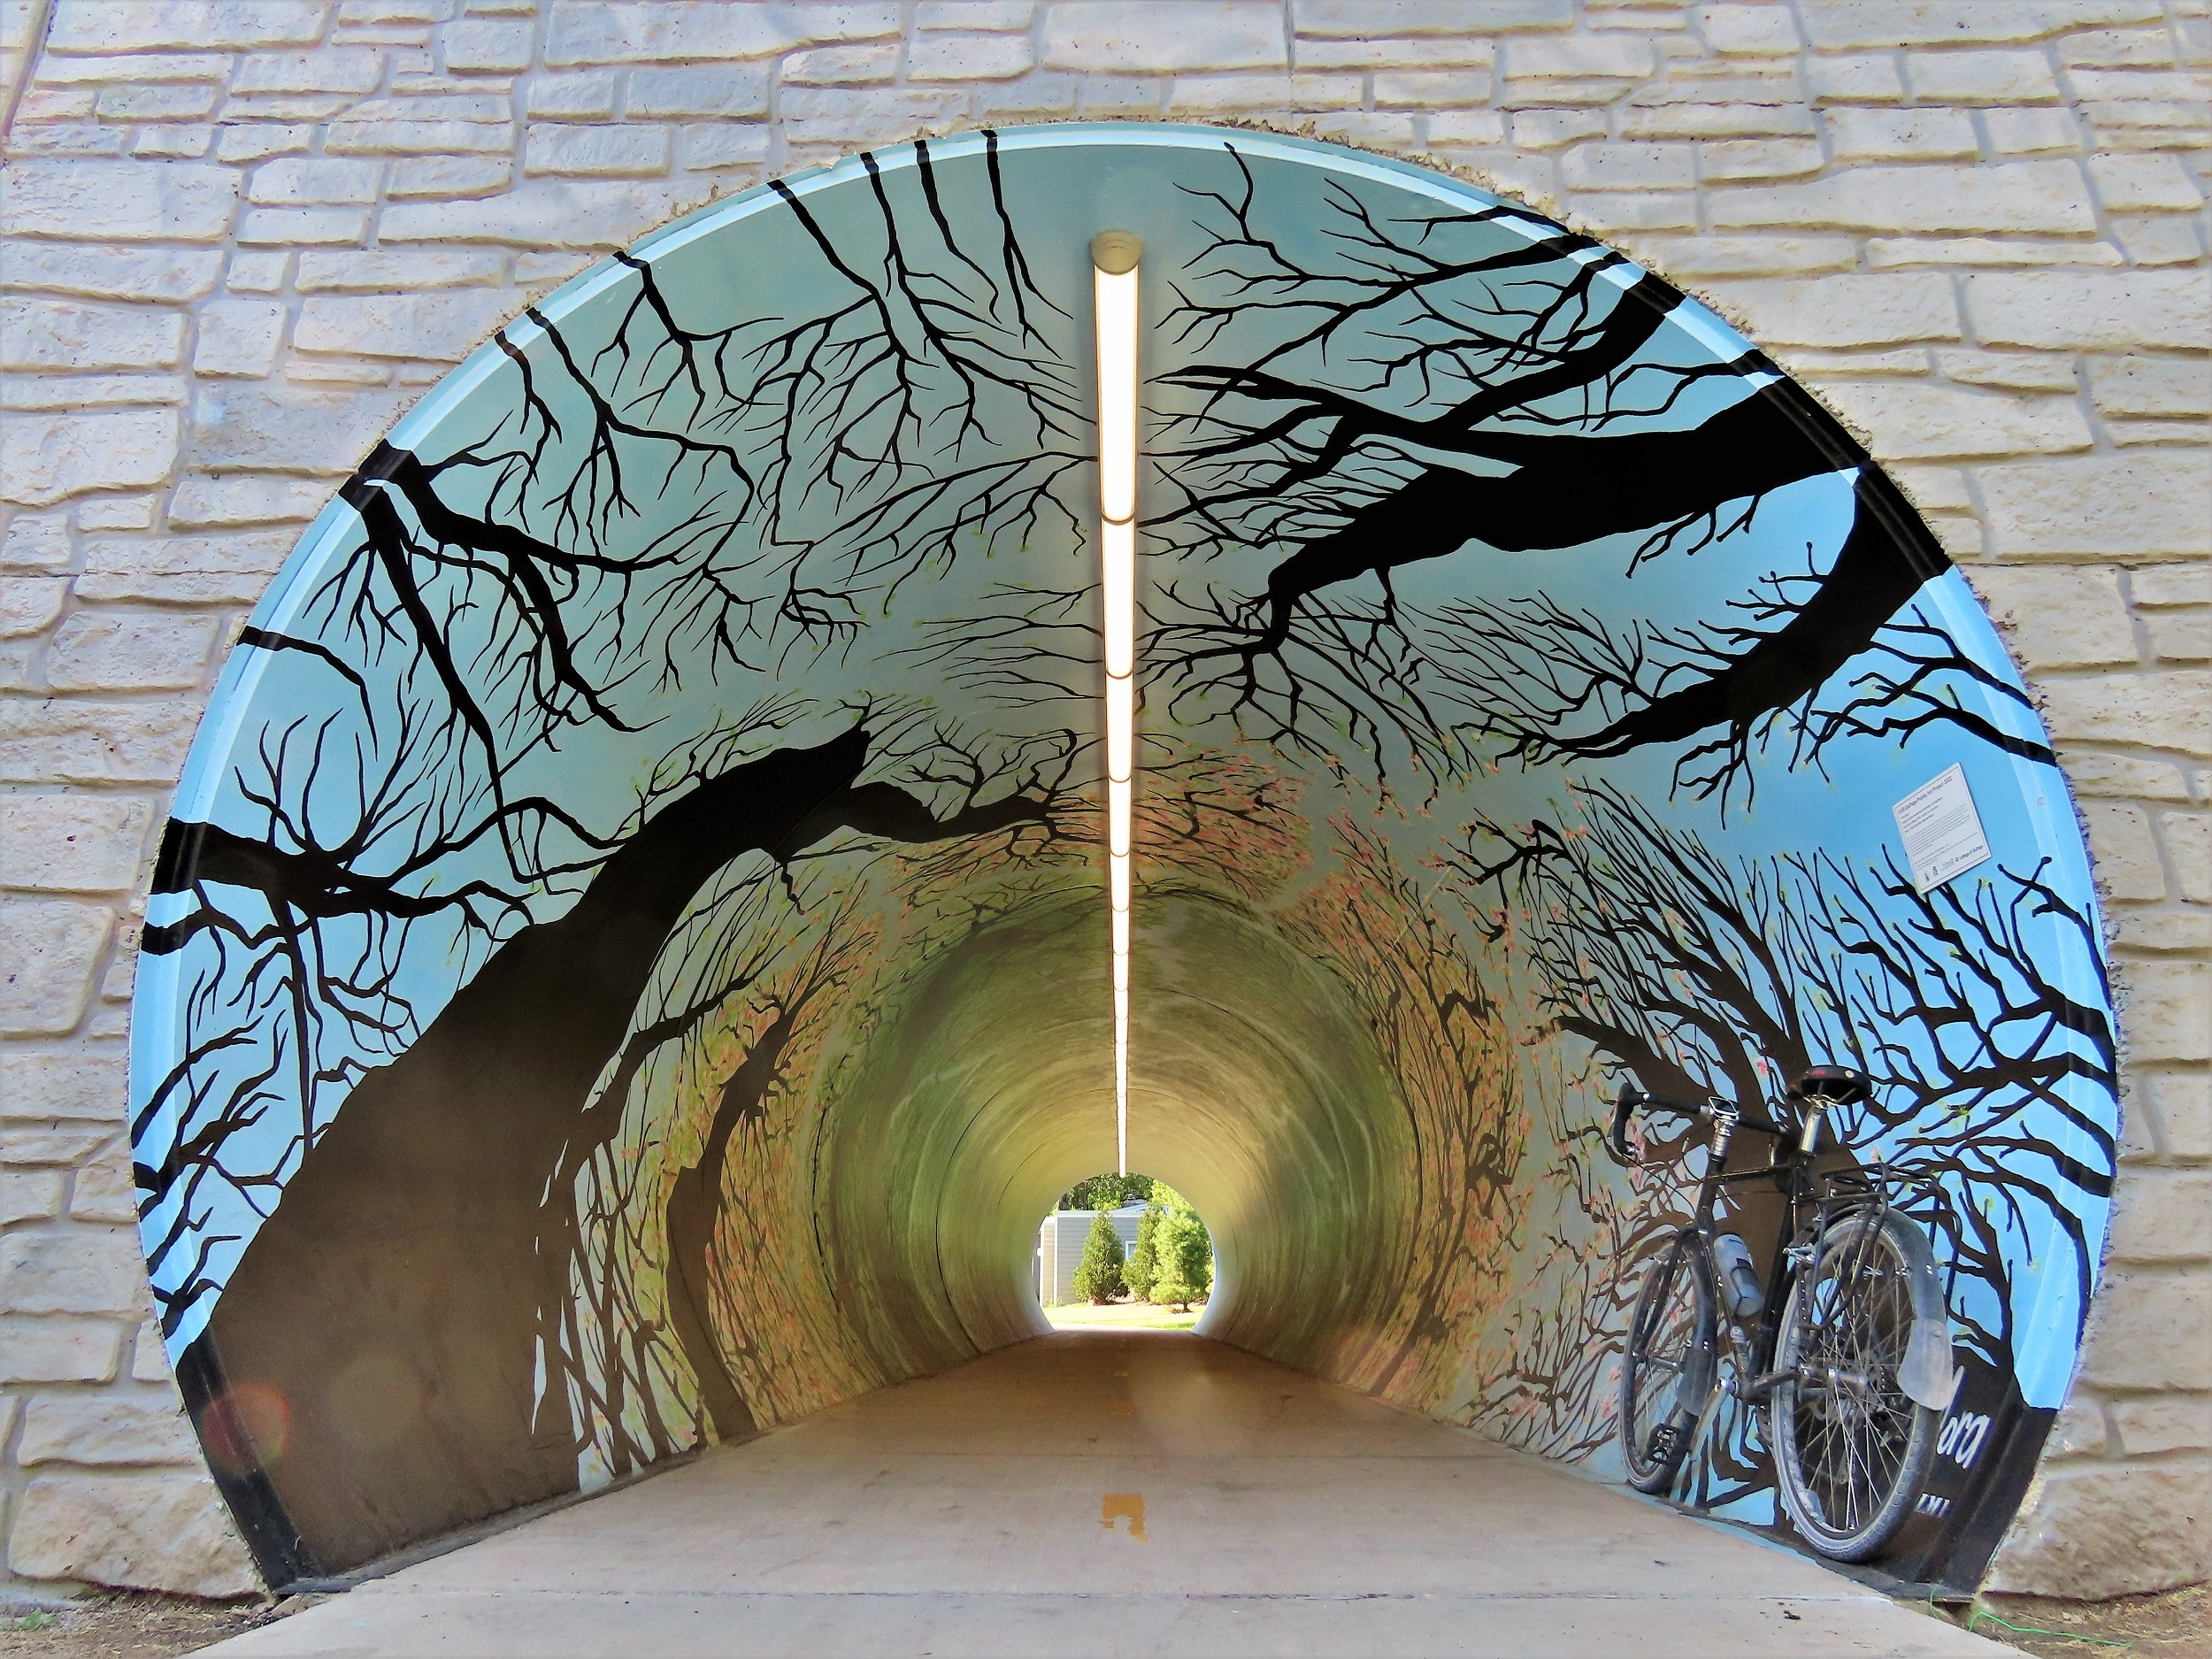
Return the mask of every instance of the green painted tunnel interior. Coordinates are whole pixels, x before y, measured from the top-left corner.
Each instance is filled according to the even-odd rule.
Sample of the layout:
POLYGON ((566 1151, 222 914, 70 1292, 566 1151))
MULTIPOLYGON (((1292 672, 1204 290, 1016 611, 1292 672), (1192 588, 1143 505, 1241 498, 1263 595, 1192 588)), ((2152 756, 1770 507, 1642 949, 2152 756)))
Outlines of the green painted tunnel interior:
MULTIPOLYGON (((1310 1369, 1328 1367, 1359 1333, 1387 1326, 1402 1293, 1410 1223, 1411 1126, 1363 1022, 1336 981, 1240 907, 1205 893, 1168 891, 1147 906, 1131 1046, 1141 1055, 1130 1102, 1130 1164, 1188 1195, 1216 1237, 1219 1286, 1202 1322, 1206 1333, 1310 1369)), ((853 1263, 844 1310, 861 1317, 872 1348, 926 1371, 1041 1329, 1031 1263, 1040 1220, 1068 1187, 1116 1162, 1110 1088, 1110 1006, 1099 947, 1101 894, 1010 918, 964 945, 930 972, 907 1010, 864 1063, 854 1110, 827 1131, 829 1170, 818 1218, 831 1261, 853 1263)))

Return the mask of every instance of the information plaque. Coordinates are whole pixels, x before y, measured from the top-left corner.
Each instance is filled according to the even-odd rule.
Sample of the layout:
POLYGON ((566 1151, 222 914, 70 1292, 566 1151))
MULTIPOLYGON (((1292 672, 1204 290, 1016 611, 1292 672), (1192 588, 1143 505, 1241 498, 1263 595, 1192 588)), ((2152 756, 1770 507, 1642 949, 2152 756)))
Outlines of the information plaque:
POLYGON ((1961 764, 1955 764, 1894 805, 1893 811, 1916 889, 1924 895, 1991 857, 1990 849, 1961 764))

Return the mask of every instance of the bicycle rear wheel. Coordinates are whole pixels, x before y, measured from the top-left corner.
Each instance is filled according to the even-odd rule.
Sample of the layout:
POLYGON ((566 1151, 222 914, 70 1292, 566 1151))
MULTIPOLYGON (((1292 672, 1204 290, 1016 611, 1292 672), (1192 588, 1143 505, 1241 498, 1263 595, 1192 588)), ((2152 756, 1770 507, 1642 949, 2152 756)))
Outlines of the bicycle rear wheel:
POLYGON ((1678 1236, 1650 1265, 1635 1303, 1622 1368, 1618 1417, 1621 1449, 1630 1484, 1641 1492, 1662 1495, 1670 1491, 1689 1451, 1696 1421, 1713 1385, 1716 1336, 1716 1297, 1710 1265, 1700 1243, 1688 1234, 1678 1236))
POLYGON ((1799 1531, 1823 1555, 1858 1562, 1878 1553, 1902 1525, 1926 1479, 1940 1426, 1941 1413, 1917 1404, 1903 1392, 1898 1379, 1915 1326, 1913 1279, 1932 1259, 1925 1236, 1907 1219, 1889 1211, 1878 1217, 1851 1216, 1826 1231, 1813 1266, 1795 1282, 1783 1313, 1775 1370, 1790 1375, 1770 1396, 1770 1431, 1782 1503, 1799 1531))

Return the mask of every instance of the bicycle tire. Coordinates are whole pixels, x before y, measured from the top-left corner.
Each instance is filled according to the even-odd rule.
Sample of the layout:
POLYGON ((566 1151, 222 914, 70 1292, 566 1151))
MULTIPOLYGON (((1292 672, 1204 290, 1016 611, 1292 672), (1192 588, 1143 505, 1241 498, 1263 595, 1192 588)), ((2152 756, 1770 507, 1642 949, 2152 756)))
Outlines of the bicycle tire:
POLYGON ((1892 1210, 1878 1219, 1864 1214, 1845 1217, 1823 1234, 1812 1266, 1793 1283, 1783 1312, 1775 1370, 1793 1373, 1801 1363, 1800 1298, 1815 1297, 1808 1364, 1849 1381, 1813 1386, 1794 1378, 1777 1385, 1769 1399, 1769 1432, 1781 1502, 1793 1526, 1818 1553, 1834 1560, 1858 1563, 1879 1553, 1907 1519, 1932 1466, 1943 1414, 1906 1396, 1897 1379, 1914 1329, 1913 1274, 1930 1269, 1932 1251, 1922 1230, 1892 1210))
POLYGON ((1623 1359, 1617 1418, 1622 1455, 1630 1486, 1650 1495, 1670 1493, 1691 1448, 1694 1427, 1713 1386, 1717 1332, 1717 1298, 1711 1267, 1701 1243, 1694 1233, 1676 1237, 1647 1270, 1633 1309, 1623 1359))

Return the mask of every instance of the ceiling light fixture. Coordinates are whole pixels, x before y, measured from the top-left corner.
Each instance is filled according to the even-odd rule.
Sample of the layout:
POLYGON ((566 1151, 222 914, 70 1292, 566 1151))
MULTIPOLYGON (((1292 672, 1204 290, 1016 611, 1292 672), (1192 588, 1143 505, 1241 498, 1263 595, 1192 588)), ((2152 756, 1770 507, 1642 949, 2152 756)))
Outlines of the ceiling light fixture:
POLYGON ((1139 386, 1138 357, 1140 239, 1126 231, 1106 231, 1092 239, 1099 420, 1100 534, 1108 793, 1108 840, 1115 1020, 1114 1064, 1118 1169, 1127 1173, 1127 1130, 1131 863, 1131 829, 1134 761, 1134 565, 1139 386))

